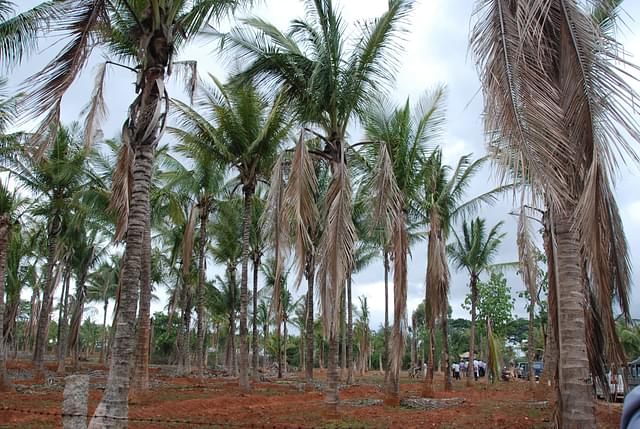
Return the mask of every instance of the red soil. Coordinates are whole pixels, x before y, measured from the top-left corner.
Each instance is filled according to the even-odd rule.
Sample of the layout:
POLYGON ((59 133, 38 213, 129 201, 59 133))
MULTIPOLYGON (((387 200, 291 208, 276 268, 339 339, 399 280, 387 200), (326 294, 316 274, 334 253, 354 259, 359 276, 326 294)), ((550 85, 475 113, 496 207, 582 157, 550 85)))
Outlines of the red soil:
MULTIPOLYGON (((160 382, 161 386, 139 394, 130 402, 130 415, 131 419, 184 420, 209 426, 221 425, 225 427, 312 428, 320 427, 343 428, 353 427, 380 428, 384 427, 415 428, 541 428, 550 426, 551 412, 550 407, 536 408, 536 403, 544 393, 531 394, 525 382, 513 381, 492 386, 483 381, 468 389, 462 381, 455 382, 453 392, 441 392, 440 376, 436 380, 436 398, 464 398, 464 405, 456 407, 428 411, 373 405, 359 407, 349 404, 348 400, 383 399, 384 395, 380 389, 381 377, 376 373, 363 378, 356 377, 357 385, 341 390, 341 399, 345 401, 335 413, 323 403, 324 395, 319 391, 305 392, 298 379, 289 379, 284 383, 254 383, 249 394, 242 393, 234 379, 216 379, 178 378, 162 376, 156 371, 151 371, 153 382, 160 382)), ((41 412, 60 413, 62 401, 62 391, 40 386, 29 386, 26 392, 0 393, 0 406, 41 412)), ((0 427, 23 428, 61 427, 61 417, 0 410, 0 427)), ((598 427, 614 429, 619 426, 622 405, 598 402, 598 427)), ((130 421, 129 428, 198 427, 184 422, 140 422, 130 421)), ((402 379, 401 397, 419 396, 422 382, 402 379)), ((90 395, 90 412, 94 410, 102 394, 100 390, 94 389, 97 379, 93 379, 90 395)), ((22 368, 23 362, 12 362, 9 368, 22 368)), ((25 380, 14 380, 15 385, 26 385, 25 380)), ((324 374, 318 374, 318 379, 324 381, 324 374)))

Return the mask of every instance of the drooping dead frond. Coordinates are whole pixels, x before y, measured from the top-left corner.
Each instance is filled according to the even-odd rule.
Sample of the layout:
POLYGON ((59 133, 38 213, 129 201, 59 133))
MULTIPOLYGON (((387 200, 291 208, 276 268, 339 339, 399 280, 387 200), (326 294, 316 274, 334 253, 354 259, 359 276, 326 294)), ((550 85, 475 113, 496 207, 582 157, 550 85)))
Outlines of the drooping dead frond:
POLYGON ((133 168, 135 153, 130 143, 130 131, 125 122, 122 131, 122 143, 119 150, 117 158, 117 162, 113 172, 111 196, 109 203, 108 210, 116 216, 116 227, 114 235, 114 242, 120 241, 125 237, 127 229, 129 213, 129 207, 133 190, 133 168))
POLYGON ((384 231, 384 236, 390 239, 393 232, 396 228, 395 223, 400 213, 401 205, 401 193, 398 187, 393 168, 393 163, 386 143, 380 141, 379 149, 378 161, 372 183, 373 188, 373 196, 370 202, 374 226, 384 231))
POLYGON ((323 317, 323 326, 325 334, 329 337, 335 337, 339 332, 340 306, 335 304, 340 302, 347 277, 353 265, 353 251, 356 239, 356 232, 352 217, 352 188, 347 168, 344 162, 332 164, 332 179, 325 197, 326 225, 321 238, 319 248, 318 286, 323 317))
POLYGON ((283 222, 283 216, 282 212, 285 188, 285 153, 283 152, 278 157, 272 168, 269 190, 264 211, 260 220, 260 225, 268 231, 265 235, 271 237, 275 260, 275 277, 271 305, 269 310, 270 314, 278 315, 282 314, 281 308, 282 304, 281 299, 281 278, 285 257, 287 251, 288 233, 286 226, 283 222))
POLYGON ((564 200, 570 200, 571 193, 565 179, 565 168, 574 155, 573 148, 559 119, 562 115, 559 102, 560 96, 557 87, 546 79, 547 73, 543 65, 548 54, 533 36, 523 33, 523 20, 530 18, 529 4, 542 2, 522 2, 515 0, 479 0, 474 14, 476 20, 471 36, 471 47, 476 59, 484 94, 485 131, 490 152, 504 180, 508 176, 520 176, 533 185, 534 193, 544 189, 554 203, 564 200))
POLYGON ((90 102, 85 109, 86 114, 84 132, 84 144, 86 148, 90 148, 92 146, 93 140, 102 120, 107 116, 107 109, 104 98, 104 89, 106 77, 107 65, 109 65, 105 62, 99 65, 95 80, 95 85, 90 102))
POLYGON ((398 379, 402 365, 402 361, 404 354, 407 329, 407 317, 406 312, 408 287, 407 276, 407 260, 409 249, 409 244, 406 214, 401 211, 396 217, 393 223, 393 228, 391 253, 394 264, 394 323, 392 331, 391 344, 391 367, 394 372, 394 377, 398 379))
POLYGON ((191 268, 191 260, 193 255, 195 238, 195 228, 199 213, 198 205, 194 204, 191 208, 186 225, 182 241, 182 273, 186 278, 191 268))
POLYGON ((60 102, 63 96, 84 67, 94 45, 96 29, 100 22, 107 19, 106 0, 86 0, 77 2, 77 6, 66 11, 66 15, 59 20, 55 29, 69 35, 69 41, 58 55, 38 73, 25 81, 22 90, 27 94, 23 102, 23 107, 26 112, 25 120, 33 119, 47 113, 44 119, 43 126, 48 127, 54 118, 50 113, 60 102))
POLYGON ((284 195, 283 209, 284 213, 284 219, 291 228, 291 234, 295 239, 295 259, 297 267, 297 273, 295 283, 296 288, 299 286, 305 271, 307 253, 315 251, 311 233, 316 229, 319 216, 315 196, 317 192, 318 184, 313 161, 306 146, 302 132, 296 146, 291 164, 288 183, 284 195))
POLYGON ((531 240, 529 221, 524 204, 522 203, 518 219, 517 236, 517 241, 520 273, 522 277, 530 297, 530 305, 534 307, 537 296, 536 291, 537 272, 538 271, 534 246, 531 240))
POLYGON ((431 214, 428 248, 427 274, 426 281, 426 297, 431 309, 433 321, 442 314, 447 311, 449 286, 449 273, 446 252, 446 246, 443 235, 441 221, 439 214, 435 212, 431 214))
POLYGON ((616 202, 602 170, 598 171, 597 164, 593 164, 588 176, 585 191, 589 196, 582 196, 577 210, 580 214, 578 218, 578 225, 582 250, 586 266, 586 286, 590 295, 593 317, 597 316, 598 322, 602 329, 606 347, 605 351, 608 363, 625 364, 626 359, 616 331, 612 302, 615 298, 625 318, 629 318, 630 265, 627 244, 616 202))
POLYGON ((197 61, 190 60, 188 61, 183 61, 173 62, 171 66, 175 67, 177 72, 176 75, 179 76, 189 96, 190 102, 193 106, 194 102, 194 99, 198 85, 199 78, 197 68, 197 61))

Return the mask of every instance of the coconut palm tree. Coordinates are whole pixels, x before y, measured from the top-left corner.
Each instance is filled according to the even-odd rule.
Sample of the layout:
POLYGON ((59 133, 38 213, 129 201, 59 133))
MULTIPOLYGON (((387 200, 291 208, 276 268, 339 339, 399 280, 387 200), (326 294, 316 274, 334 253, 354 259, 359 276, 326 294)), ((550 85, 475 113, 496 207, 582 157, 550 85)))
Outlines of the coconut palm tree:
MULTIPOLYGON (((243 231, 243 219, 241 215, 243 208, 243 201, 239 198, 226 195, 227 197, 218 202, 214 221, 211 226, 212 246, 211 252, 215 261, 222 264, 226 267, 224 282, 227 286, 229 298, 227 309, 232 308, 231 302, 240 305, 240 296, 236 292, 238 287, 237 276, 237 267, 243 255, 243 244, 241 239, 243 231)), ((228 311, 229 335, 227 348, 233 363, 230 369, 235 374, 237 370, 235 348, 236 312, 228 311)), ((227 364, 232 362, 228 359, 227 364)))
MULTIPOLYGON (((127 395, 129 388, 129 362, 135 347, 134 325, 143 252, 145 231, 150 215, 149 197, 154 151, 163 131, 169 107, 169 99, 165 83, 172 70, 175 56, 212 20, 221 18, 249 1, 241 0, 221 1, 165 0, 68 0, 62 3, 66 6, 63 14, 48 26, 49 31, 61 31, 68 42, 49 64, 28 81, 30 91, 25 103, 29 118, 45 117, 36 135, 43 135, 59 116, 62 97, 84 68, 97 44, 105 47, 111 58, 125 62, 122 66, 136 74, 135 85, 136 96, 131 105, 123 129, 123 151, 129 154, 130 163, 123 163, 122 176, 127 176, 130 170, 133 186, 121 193, 122 198, 119 203, 121 217, 126 219, 126 249, 123 262, 122 287, 114 347, 114 355, 103 399, 96 410, 96 416, 121 417, 121 419, 93 418, 90 425, 120 425, 127 415, 127 395)), ((98 119, 105 114, 103 98, 106 64, 99 69, 96 87, 88 111, 85 129, 86 142, 93 140, 98 119)))
MULTIPOLYGON (((480 275, 491 265, 505 234, 501 234, 499 230, 503 222, 497 224, 487 232, 484 219, 477 218, 468 223, 465 219, 462 224, 462 238, 454 231, 454 242, 448 246, 447 252, 459 270, 464 269, 468 272, 470 279, 469 285, 471 292, 471 320, 469 354, 470 363, 475 357, 475 339, 478 293, 477 285, 480 275)), ((475 379, 473 375, 473 365, 469 365, 467 372, 467 385, 471 386, 475 379)))
MULTIPOLYGON (((389 382, 386 387, 387 395, 392 402, 399 402, 399 379, 405 343, 405 331, 402 327, 406 322, 407 266, 407 259, 409 251, 409 228, 418 216, 418 209, 423 180, 421 173, 429 144, 436 143, 443 132, 445 88, 441 86, 432 91, 426 93, 412 110, 408 99, 402 107, 389 106, 380 100, 372 106, 365 116, 363 123, 367 139, 386 145, 390 160, 389 166, 379 165, 374 176, 375 180, 390 180, 395 181, 397 212, 402 215, 395 217, 395 225, 383 225, 384 230, 392 230, 391 254, 394 264, 394 317, 389 382)), ((380 145, 369 145, 365 147, 370 159, 379 159, 380 145)), ((377 201, 391 197, 373 195, 372 200, 377 201)), ((375 215, 381 212, 374 209, 374 219, 385 219, 375 215)), ((378 185, 370 189, 382 189, 378 185)))
POLYGON ((169 189, 178 188, 179 192, 188 194, 195 204, 194 215, 199 219, 198 240, 198 280, 195 292, 196 310, 197 316, 196 367, 198 374, 202 377, 204 367, 203 356, 205 329, 205 283, 207 236, 207 227, 209 218, 215 207, 215 201, 221 191, 224 179, 224 169, 214 167, 218 162, 215 152, 210 150, 206 141, 200 140, 195 140, 187 142, 181 141, 175 148, 176 153, 188 158, 189 166, 184 166, 178 163, 163 176, 169 189))
MULTIPOLYGON (((312 150, 314 156, 326 162, 331 172, 331 183, 322 203, 325 208, 323 232, 317 254, 319 263, 317 281, 319 285, 325 332, 330 345, 326 402, 334 407, 339 402, 337 360, 339 323, 339 304, 352 262, 352 252, 356 237, 351 217, 351 182, 347 169, 347 131, 352 119, 361 114, 366 103, 392 80, 396 55, 400 51, 399 38, 403 24, 412 8, 412 2, 407 0, 391 0, 387 11, 377 19, 362 24, 358 35, 352 38, 332 0, 306 1, 306 17, 293 21, 287 34, 261 19, 246 19, 243 25, 222 36, 226 45, 249 65, 239 74, 238 81, 253 80, 276 89, 292 108, 298 121, 318 128, 310 131, 324 147, 322 151, 312 150)), ((309 227, 318 223, 314 201, 315 185, 313 162, 307 149, 298 148, 293 157, 290 179, 291 209, 296 240, 296 256, 299 273, 303 272, 307 261, 306 254, 313 245, 309 235, 309 227)), ((271 186, 283 184, 272 176, 271 186)), ((302 134, 298 146, 308 144, 302 134)), ((283 196, 277 189, 271 195, 283 196)))
MULTIPOLYGON (((422 187, 422 195, 419 201, 423 224, 429 224, 427 257, 426 290, 425 297, 428 311, 427 323, 431 338, 435 337, 434 331, 436 319, 440 318, 443 335, 443 343, 445 359, 445 390, 451 389, 451 377, 448 360, 447 318, 449 283, 449 272, 446 251, 446 244, 453 222, 458 218, 475 210, 483 203, 494 203, 498 194, 510 188, 510 186, 502 186, 464 202, 465 193, 473 177, 486 161, 485 157, 472 162, 469 154, 460 158, 455 168, 443 165, 441 149, 435 149, 425 161, 422 176, 424 180, 422 187)), ((423 394, 429 397, 432 393, 434 341, 430 341, 431 347, 423 394)))
POLYGON ((369 322, 370 313, 366 296, 359 296, 360 309, 357 312, 358 319, 355 324, 354 330, 354 334, 358 347, 358 354, 357 367, 360 371, 360 375, 364 375, 368 368, 368 359, 371 349, 371 344, 369 322))
POLYGON ((54 270, 60 256, 58 246, 63 230, 68 226, 64 224, 68 212, 78 200, 74 199, 86 185, 86 163, 88 151, 82 148, 80 128, 75 124, 69 127, 59 127, 51 148, 39 157, 29 153, 21 147, 16 145, 6 147, 2 162, 11 173, 19 185, 35 195, 37 202, 33 210, 33 215, 44 216, 47 220, 47 257, 41 310, 39 315, 33 359, 36 367, 36 378, 44 378, 44 363, 45 343, 55 284, 54 270))
POLYGON ((0 390, 5 390, 9 385, 9 381, 6 374, 5 349, 5 333, 3 332, 5 316, 5 304, 4 300, 5 290, 5 278, 7 274, 7 258, 14 228, 21 207, 26 201, 15 192, 10 192, 5 183, 0 182, 0 390))
POLYGON ((259 337, 258 308, 258 300, 259 290, 258 286, 259 272, 263 255, 266 250, 267 242, 267 237, 266 232, 260 223, 264 211, 265 201, 264 197, 260 197, 260 193, 256 193, 252 205, 253 212, 252 217, 252 225, 250 233, 250 249, 253 272, 252 311, 252 369, 254 378, 258 376, 259 362, 259 337))
POLYGON ((248 293, 248 268, 253 196, 259 179, 267 175, 275 160, 279 144, 287 137, 289 126, 282 97, 278 97, 271 103, 251 85, 233 86, 224 86, 213 77, 214 86, 203 91, 198 100, 198 108, 201 113, 181 102, 175 101, 179 115, 180 128, 171 128, 171 132, 179 138, 186 147, 200 144, 213 154, 222 165, 232 167, 238 174, 244 198, 242 248, 240 335, 239 383, 243 390, 249 390, 249 352, 247 323, 248 293))
POLYGON ((617 205, 612 192, 612 182, 618 151, 637 162, 638 158, 627 139, 640 140, 640 131, 633 117, 635 91, 625 80, 626 71, 621 71, 621 65, 628 64, 612 34, 620 2, 603 1, 584 3, 571 0, 547 0, 534 3, 494 0, 479 2, 471 40, 485 94, 485 124, 491 151, 505 175, 517 174, 524 177, 536 197, 548 202, 556 248, 557 295, 560 390, 559 424, 563 427, 595 427, 595 407, 588 379, 590 373, 603 377, 602 356, 614 364, 624 359, 615 330, 611 297, 615 295, 624 314, 628 314, 629 269, 627 247, 617 205), (598 342, 588 341, 600 327, 608 341, 598 342), (604 344, 608 344, 607 350, 597 350, 604 344))
POLYGON ((87 279, 87 300, 101 302, 103 306, 102 342, 100 351, 99 362, 104 364, 106 356, 108 332, 106 326, 108 306, 110 300, 116 298, 117 287, 120 283, 121 265, 120 257, 114 257, 110 260, 106 260, 99 263, 94 272, 89 275, 87 279))

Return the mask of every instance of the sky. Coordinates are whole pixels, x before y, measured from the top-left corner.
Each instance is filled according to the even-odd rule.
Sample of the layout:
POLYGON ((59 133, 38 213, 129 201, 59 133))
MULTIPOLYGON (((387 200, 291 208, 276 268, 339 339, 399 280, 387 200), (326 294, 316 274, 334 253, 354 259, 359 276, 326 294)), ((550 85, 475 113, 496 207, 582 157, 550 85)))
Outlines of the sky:
MULTIPOLYGON (((446 131, 441 143, 445 162, 455 164, 460 156, 472 153, 476 158, 485 155, 482 115, 482 95, 475 65, 468 49, 468 38, 475 0, 423 0, 417 2, 409 22, 394 86, 389 95, 398 103, 404 103, 408 97, 414 102, 427 90, 440 83, 447 84, 448 92, 446 131)), ((640 273, 636 263, 640 257, 640 195, 637 191, 640 175, 639 168, 622 164, 614 186, 629 244, 633 272, 632 281, 631 310, 633 318, 640 318, 640 273)), ((120 69, 113 69, 108 72, 106 98, 110 115, 102 127, 105 137, 112 137, 118 133, 134 95, 132 74, 120 69)), ((367 296, 372 327, 379 327, 384 318, 384 285, 382 259, 378 259, 353 277, 353 302, 358 303, 357 296, 367 296)), ((492 206, 484 206, 478 214, 486 219, 489 227, 503 220, 502 232, 507 233, 495 262, 517 262, 516 233, 516 218, 508 213, 520 204, 508 195, 492 206)), ((181 54, 180 59, 197 60, 199 73, 204 77, 208 72, 222 79, 235 68, 244 66, 232 58, 219 56, 211 40, 199 39, 181 54)), ((104 60, 97 50, 80 78, 71 88, 62 103, 62 118, 65 123, 78 119, 92 92, 96 65, 104 60)), ((285 30, 290 20, 303 16, 304 10, 300 0, 267 0, 264 4, 240 15, 256 15, 285 30)), ((426 240, 412 246, 409 267, 408 314, 425 298, 426 240)), ((625 4, 624 24, 617 35, 631 60, 640 64, 640 34, 632 31, 640 15, 640 0, 628 0, 625 4)), ((386 10, 387 0, 336 0, 346 23, 379 16, 386 10)), ((41 43, 40 51, 8 76, 10 84, 16 87, 26 78, 41 69, 63 45, 58 42, 41 43)), ((450 265, 451 277, 450 303, 454 318, 470 316, 461 306, 468 291, 468 276, 450 265)), ((466 197, 471 198, 499 185, 489 168, 485 168, 474 179, 466 197)), ((526 316, 525 302, 516 295, 525 287, 514 271, 506 274, 515 300, 515 315, 526 316)), ((152 311, 160 311, 166 304, 166 294, 158 291, 159 300, 152 304, 152 311)), ((185 97, 177 80, 168 86, 172 96, 185 97)), ((354 128, 349 138, 352 143, 361 138, 359 128, 354 128)), ((39 3, 34 0, 22 0, 20 8, 25 9, 39 3)), ((632 85, 640 93, 640 85, 633 81, 632 85)), ((92 319, 101 318, 98 309, 92 319)), ((226 29, 229 23, 222 23, 219 28, 226 29)), ((218 270, 210 268, 210 274, 218 270)))

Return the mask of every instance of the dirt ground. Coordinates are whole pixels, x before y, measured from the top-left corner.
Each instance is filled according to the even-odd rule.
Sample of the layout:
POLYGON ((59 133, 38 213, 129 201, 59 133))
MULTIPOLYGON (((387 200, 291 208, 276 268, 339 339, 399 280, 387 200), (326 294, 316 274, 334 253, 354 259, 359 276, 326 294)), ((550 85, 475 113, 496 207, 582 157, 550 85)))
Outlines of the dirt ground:
MULTIPOLYGON (((325 374, 316 370, 318 385, 315 390, 306 392, 300 378, 294 374, 280 381, 253 383, 251 393, 245 394, 239 390, 236 378, 180 378, 169 376, 169 369, 154 368, 151 373, 152 389, 130 400, 130 428, 188 428, 192 427, 233 428, 437 428, 544 428, 549 426, 552 410, 546 402, 544 391, 530 393, 527 383, 517 380, 490 385, 484 380, 479 381, 475 387, 467 388, 464 380, 454 381, 453 392, 442 392, 441 375, 436 380, 436 399, 459 398, 462 403, 449 408, 421 410, 385 406, 370 400, 385 398, 381 388, 383 377, 376 371, 355 379, 355 384, 341 389, 341 404, 336 414, 324 404, 321 387, 325 374)), ((48 428, 61 427, 61 417, 55 415, 61 412, 63 379, 59 377, 49 377, 45 384, 36 385, 28 378, 31 368, 27 362, 9 362, 9 372, 13 379, 15 391, 0 393, 0 428, 48 428)), ((84 364, 80 371, 91 375, 90 412, 95 409, 104 389, 106 367, 84 364)), ((598 401, 598 427, 611 429, 619 427, 622 404, 611 404, 598 401)), ((419 397, 422 380, 403 379, 401 385, 401 397, 419 397)))

